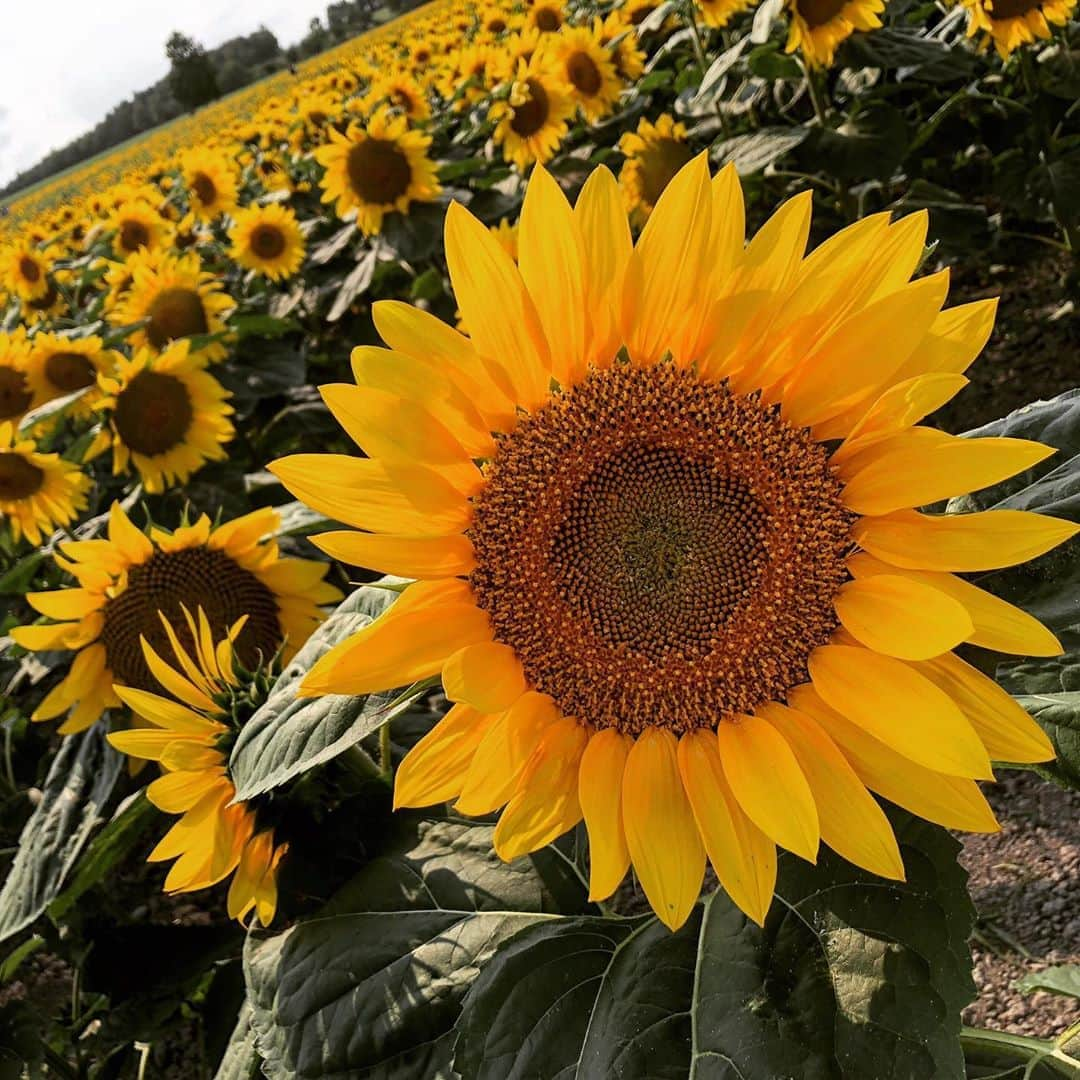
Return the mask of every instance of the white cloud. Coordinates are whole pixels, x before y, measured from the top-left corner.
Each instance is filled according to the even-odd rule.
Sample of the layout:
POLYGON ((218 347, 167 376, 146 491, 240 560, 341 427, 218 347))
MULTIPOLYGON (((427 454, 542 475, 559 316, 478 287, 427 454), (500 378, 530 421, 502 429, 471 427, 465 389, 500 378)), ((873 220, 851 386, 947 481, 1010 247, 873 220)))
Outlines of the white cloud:
POLYGON ((116 104, 166 75, 165 41, 173 30, 180 30, 211 48, 231 37, 254 32, 261 23, 274 32, 283 48, 301 39, 312 16, 325 14, 326 0, 182 0, 105 0, 89 5, 83 0, 10 0, 3 14, 4 55, 0 67, 0 184, 94 126, 116 104))

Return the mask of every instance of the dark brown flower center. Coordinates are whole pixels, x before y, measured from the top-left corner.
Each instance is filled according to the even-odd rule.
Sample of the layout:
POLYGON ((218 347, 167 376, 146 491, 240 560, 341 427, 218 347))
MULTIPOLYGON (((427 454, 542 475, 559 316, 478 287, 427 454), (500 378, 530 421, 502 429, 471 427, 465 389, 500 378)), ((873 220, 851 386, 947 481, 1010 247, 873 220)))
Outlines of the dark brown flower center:
POLYGON ((528 138, 541 130, 547 121, 550 113, 550 104, 548 95, 544 87, 537 79, 529 78, 524 81, 528 91, 528 100, 521 104, 513 107, 513 115, 510 122, 511 129, 521 138, 528 138))
POLYGON ((550 33, 557 32, 561 25, 561 19, 559 13, 552 8, 546 7, 540 7, 534 12, 533 22, 537 29, 544 33, 550 33))
POLYGON ((367 137, 349 150, 346 165, 350 183, 355 193, 366 203, 380 205, 393 203, 407 192, 412 178, 412 170, 407 157, 394 141, 371 137, 367 137))
POLYGON ((314 126, 319 127, 325 125, 328 119, 327 114, 320 110, 313 110, 308 115, 309 120, 314 126))
POLYGON ((662 138, 648 144, 638 157, 640 166, 640 181, 643 198, 650 207, 655 206, 668 184, 678 172, 693 156, 693 152, 687 144, 671 138, 662 138))
POLYGON ((250 249, 259 258, 269 260, 276 258, 283 253, 286 248, 286 239, 280 228, 272 224, 265 223, 255 226, 250 235, 250 249))
POLYGON ((44 371, 47 381, 64 395, 91 385, 96 381, 96 370, 84 354, 62 351, 50 354, 45 362, 44 371))
POLYGON ((1041 0, 992 0, 992 4, 988 13, 992 20, 1001 20, 1021 17, 1040 7, 1041 0))
POLYGON ((48 311, 58 299, 58 292, 52 281, 47 281, 47 286, 46 291, 40 298, 28 302, 26 306, 35 311, 48 311))
POLYGON ((22 415, 29 407, 32 400, 32 395, 23 372, 12 367, 0 366, 0 421, 11 419, 22 415))
POLYGON ((632 9, 629 14, 629 20, 631 25, 638 26, 655 10, 656 5, 651 3, 645 3, 637 6, 632 9))
POLYGON ((21 454, 11 451, 0 451, 0 501, 8 500, 12 501, 26 499, 38 492, 42 487, 45 476, 45 471, 24 458, 21 454))
POLYGON ((20 275, 27 281, 32 284, 36 284, 41 277, 41 270, 39 265, 33 258, 23 255, 20 260, 19 265, 20 275))
POLYGON ((797 8, 799 13, 810 28, 813 29, 828 23, 839 15, 843 9, 847 0, 796 0, 797 8))
POLYGON ((602 86, 602 78, 600 70, 595 62, 587 53, 579 51, 570 55, 566 65, 567 78, 580 93, 588 97, 595 96, 600 90, 602 86))
POLYGON ((120 230, 120 245, 123 250, 133 253, 142 247, 148 247, 150 243, 150 231, 143 222, 132 219, 127 219, 122 224, 120 230))
POLYGON ((507 27, 506 21, 500 16, 494 16, 487 21, 486 29, 490 32, 496 34, 503 32, 507 27))
POLYGON ((122 441, 132 451, 151 457, 165 453, 183 442, 193 420, 193 407, 187 387, 179 378, 166 373, 143 370, 137 374, 118 395, 113 422, 122 441))
POLYGON ((215 203, 218 193, 215 183, 208 175, 200 171, 195 174, 191 181, 191 187, 199 201, 205 207, 210 207, 215 203))
POLYGON ((100 639, 106 648, 106 663, 119 683, 153 691, 162 690, 145 664, 139 638, 144 635, 156 652, 169 662, 174 662, 172 650, 157 613, 163 612, 186 649, 190 652, 194 645, 180 606, 195 615, 200 605, 206 613, 215 640, 219 640, 237 619, 247 614, 248 619, 236 642, 237 654, 243 664, 253 668, 259 659, 268 660, 281 644, 282 636, 274 593, 255 576, 232 560, 226 553, 200 546, 175 552, 155 552, 146 562, 129 570, 126 590, 106 602, 104 610, 104 625, 100 639))
POLYGON ((851 516, 840 504, 840 484, 829 468, 825 451, 805 431, 791 428, 774 410, 665 363, 645 371, 622 364, 592 375, 501 436, 468 531, 478 562, 469 580, 500 641, 514 648, 532 685, 552 696, 564 713, 596 726, 615 726, 632 734, 655 724, 681 732, 783 697, 789 688, 807 680, 807 659, 838 627, 832 600, 845 579, 851 516))
POLYGON ((207 333, 209 328, 202 299, 197 290, 184 287, 172 287, 164 290, 154 299, 149 308, 150 321, 146 328, 147 337, 156 349, 162 349, 172 340, 207 333))

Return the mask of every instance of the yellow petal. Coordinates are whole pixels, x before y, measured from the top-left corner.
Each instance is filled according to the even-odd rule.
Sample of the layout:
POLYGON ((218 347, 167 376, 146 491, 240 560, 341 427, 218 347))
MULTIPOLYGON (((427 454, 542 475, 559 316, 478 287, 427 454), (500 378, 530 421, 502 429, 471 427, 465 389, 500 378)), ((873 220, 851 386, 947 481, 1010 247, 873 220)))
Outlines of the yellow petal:
POLYGON ((442 678, 446 695, 451 701, 467 703, 481 712, 494 713, 505 711, 526 691, 527 686, 523 669, 513 649, 505 644, 488 641, 469 645, 451 655, 442 667, 442 678))
POLYGON ((130 564, 138 564, 148 559, 153 552, 153 547, 148 537, 130 521, 119 502, 114 502, 110 510, 108 533, 110 542, 121 551, 130 564))
POLYGON ((742 716, 735 719, 721 721, 717 733, 719 753, 727 781, 744 812, 768 836, 777 843, 812 862, 816 860, 820 835, 817 813, 811 791, 795 757, 783 736, 766 720, 760 717, 742 716))
POLYGON ((224 725, 210 720, 184 705, 144 690, 117 684, 114 688, 123 702, 137 714, 150 722, 174 732, 204 736, 213 736, 224 730, 224 725))
POLYGON ((628 755, 623 777, 622 798, 622 816, 627 844, 636 875, 657 917, 673 931, 681 927, 692 911, 699 896, 704 876, 704 847, 678 770, 676 737, 667 729, 647 728, 635 741, 628 755))
POLYGON ((808 665, 814 688, 827 704, 889 746, 914 761, 936 771, 969 778, 993 779, 987 752, 961 711, 949 696, 906 663, 865 649, 844 645, 827 645, 812 652, 808 665))
POLYGON ((101 593, 78 588, 71 588, 49 592, 30 592, 26 594, 26 601, 37 611, 53 619, 63 621, 80 619, 101 608, 106 600, 101 593))
POLYGON ((634 740, 610 727, 593 735, 583 753, 579 770, 578 795, 588 833, 590 869, 589 896, 590 901, 604 900, 616 891, 630 865, 630 855, 624 831, 622 813, 622 787, 626 761, 634 740))
POLYGON ((161 729, 134 729, 125 731, 111 733, 107 736, 110 743, 118 750, 131 756, 151 760, 160 760, 168 747, 180 740, 196 741, 200 746, 204 745, 198 736, 183 734, 161 729))
POLYGON ((1047 552, 1080 532, 1080 525, 1034 512, 1002 509, 965 514, 928 515, 905 509, 885 516, 859 519, 852 528, 853 539, 868 552, 895 566, 942 571, 969 572, 996 569, 1021 563, 1047 552))
POLYGON ((167 813, 183 813, 190 809, 209 791, 218 786, 224 774, 224 766, 218 769, 193 772, 182 771, 165 774, 152 782, 146 790, 147 797, 154 806, 167 813))
POLYGON ((69 641, 72 635, 79 628, 77 623, 61 623, 49 625, 29 625, 14 627, 9 631, 11 637, 20 647, 34 652, 70 648, 69 641))
POLYGON ((493 835, 493 845, 500 858, 508 862, 548 844, 576 825, 583 817, 578 797, 578 766, 589 736, 584 727, 574 718, 561 718, 547 727, 523 770, 514 793, 504 810, 493 835))
POLYGON ((740 178, 733 162, 729 163, 714 175, 711 182, 712 210, 711 216, 712 234, 709 249, 712 274, 722 290, 728 285, 743 254, 745 242, 745 210, 740 178))
POLYGON ((476 567, 472 543, 462 534, 427 537, 409 537, 347 531, 336 531, 310 537, 312 543, 331 557, 347 564, 405 577, 425 579, 466 575, 476 567))
POLYGON ((711 731, 700 729, 682 736, 678 749, 680 772, 707 855, 724 889, 735 903, 755 922, 762 926, 773 898, 777 870, 776 845, 748 818, 739 805, 724 775, 716 737, 711 731))
POLYGON ((992 331, 998 302, 997 297, 948 308, 941 312, 932 324, 928 334, 919 347, 897 374, 897 378, 905 379, 917 375, 933 372, 962 374, 982 351, 992 331))
POLYGON ((885 877, 903 880, 904 868, 893 830, 881 808, 869 793, 837 746, 814 720, 806 714, 771 702, 759 710, 787 740, 811 789, 817 809, 823 841, 852 863, 885 877))
POLYGON ((163 660, 149 644, 145 637, 140 634, 140 644, 144 658, 154 677, 164 690, 177 699, 195 710, 214 712, 217 708, 214 702, 204 691, 178 672, 163 660))
POLYGON ((834 601, 835 609, 845 629, 862 644, 880 653, 909 660, 927 659, 952 649, 970 637, 974 625, 965 608, 954 599, 927 584, 899 575, 882 574, 845 583, 838 591, 834 601))
POLYGON ((812 192, 806 191, 794 196, 783 203, 756 233, 747 247, 735 276, 739 291, 781 291, 791 284, 803 257, 809 235, 812 210, 812 192))

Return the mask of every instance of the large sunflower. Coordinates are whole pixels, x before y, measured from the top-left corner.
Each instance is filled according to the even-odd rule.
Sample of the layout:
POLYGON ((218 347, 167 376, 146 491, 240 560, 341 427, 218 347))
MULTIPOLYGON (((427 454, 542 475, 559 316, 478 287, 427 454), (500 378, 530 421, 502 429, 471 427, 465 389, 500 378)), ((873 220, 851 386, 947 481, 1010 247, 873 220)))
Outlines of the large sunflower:
POLYGON ((624 132, 619 141, 619 147, 626 159, 618 177, 628 208, 647 218, 664 190, 677 173, 692 159, 693 152, 687 143, 685 126, 665 113, 659 117, 655 124, 642 117, 635 132, 624 132))
POLYGON ((92 483, 76 464, 64 460, 56 453, 40 453, 33 439, 20 439, 13 422, 0 422, 0 525, 7 525, 16 544, 24 536, 30 543, 38 545, 59 526, 69 525, 86 506, 86 495, 92 483))
POLYGON ((501 146, 505 160, 524 172, 535 162, 545 163, 554 156, 567 132, 575 107, 571 94, 538 57, 534 56, 530 62, 519 61, 518 68, 508 99, 494 103, 490 111, 491 118, 497 122, 492 136, 495 144, 501 146))
POLYGON ((34 334, 30 344, 30 352, 26 372, 27 384, 32 394, 34 407, 83 389, 90 388, 70 409, 71 416, 82 417, 90 415, 100 397, 97 385, 98 377, 112 372, 121 355, 115 351, 105 348, 103 340, 96 336, 75 338, 47 332, 34 334))
MULTIPOLYGON (((132 333, 129 340, 136 347, 145 346, 159 352, 178 339, 223 333, 226 329, 225 316, 235 305, 234 299, 224 292, 222 282, 211 273, 202 270, 199 256, 194 252, 178 257, 167 256, 157 260, 135 258, 128 263, 132 268, 132 281, 125 295, 108 314, 113 325, 125 326, 149 320, 132 333)), ((198 351, 213 361, 223 359, 227 353, 226 345, 218 339, 205 345, 198 351)))
POLYGON ((881 27, 880 13, 884 11, 885 0, 785 0, 790 22, 788 39, 784 50, 788 53, 799 51, 808 67, 816 68, 832 66, 836 48, 856 31, 867 31, 881 27))
POLYGON ((234 643, 240 660, 249 669, 283 649, 285 660, 292 656, 323 617, 319 606, 340 599, 340 592, 323 581, 328 566, 321 562, 281 557, 272 535, 280 520, 273 509, 258 510, 214 528, 206 515, 172 533, 154 527, 147 536, 132 523, 118 503, 112 504, 107 539, 61 542, 54 561, 75 578, 79 585, 57 591, 26 594, 29 605, 57 623, 16 627, 10 632, 15 642, 32 651, 63 649, 78 650, 64 679, 43 700, 31 718, 44 721, 71 712, 59 731, 67 735, 92 725, 106 708, 120 707, 113 683, 150 691, 157 685, 141 649, 143 637, 160 654, 169 642, 158 615, 163 612, 188 650, 194 646, 182 620, 181 607, 203 608, 216 635, 247 615, 247 621, 234 643))
POLYGON ((190 352, 187 340, 175 341, 159 354, 141 348, 130 358, 121 357, 112 374, 98 378, 104 395, 95 407, 106 414, 113 453, 113 474, 125 473, 133 463, 148 493, 159 493, 174 484, 182 484, 207 461, 227 459, 225 448, 236 432, 228 417, 234 411, 227 403, 228 392, 204 369, 204 361, 190 352))
POLYGON ((327 169, 321 182, 323 202, 333 202, 338 215, 343 218, 355 210, 357 226, 367 235, 377 234, 381 230, 384 214, 395 211, 406 214, 412 201, 433 201, 440 192, 434 165, 426 155, 432 139, 419 131, 409 130, 407 118, 403 115, 391 116, 381 109, 362 127, 353 123, 344 135, 331 128, 329 143, 315 151, 315 159, 327 169))
POLYGON ((275 845, 273 829, 261 822, 257 806, 233 802, 236 790, 227 769, 229 752, 244 719, 251 714, 250 675, 246 676, 234 647, 248 619, 243 615, 224 634, 214 633, 205 612, 200 607, 197 622, 184 606, 180 623, 187 646, 162 615, 173 663, 167 662, 143 636, 140 641, 143 657, 156 682, 168 695, 114 683, 115 694, 150 727, 109 734, 108 739, 116 748, 136 758, 160 762, 164 774, 145 789, 149 801, 164 812, 183 815, 149 855, 149 862, 175 859, 163 886, 168 893, 189 892, 213 886, 235 871, 227 897, 228 916, 242 920, 253 910, 264 927, 273 921, 277 898, 276 871, 288 845, 275 845))
POLYGON ((672 928, 686 920, 699 893, 706 853, 731 897, 758 922, 770 906, 777 843, 812 861, 821 839, 852 861, 888 877, 904 874, 892 829, 867 787, 937 822, 990 831, 996 824, 973 779, 991 777, 990 758, 1032 762, 1053 756, 1045 735, 1004 691, 948 651, 962 642, 1042 656, 1060 651, 1055 637, 1025 613, 952 575, 1013 564, 1054 548, 1080 526, 1014 510, 937 517, 912 509, 999 481, 1052 452, 1022 439, 959 439, 913 424, 955 393, 990 331, 993 301, 944 310, 947 271, 909 282, 923 255, 926 218, 874 216, 841 232, 804 258, 812 202, 805 194, 785 203, 744 248, 742 194, 731 166, 711 181, 703 154, 669 183, 634 248, 614 177, 596 169, 573 209, 543 168, 533 173, 520 218, 520 272, 487 229, 456 203, 448 211, 445 244, 452 285, 471 340, 400 302, 375 304, 375 324, 393 352, 365 346, 352 354, 358 385, 324 387, 325 401, 370 459, 314 454, 282 459, 271 468, 300 499, 365 533, 329 533, 317 543, 348 563, 417 578, 388 613, 326 655, 304 679, 302 694, 364 694, 440 674, 454 708, 407 756, 395 782, 398 806, 456 799, 459 812, 482 815, 504 806, 494 845, 508 861, 544 845, 584 818, 590 836, 592 897, 609 896, 631 863, 655 911, 672 928))
POLYGON ((967 36, 972 37, 982 32, 981 44, 985 45, 991 42, 1001 58, 1006 59, 1017 47, 1051 37, 1050 25, 1065 26, 1077 6, 1077 0, 961 0, 968 11, 967 36))
POLYGON ((0 421, 18 421, 32 406, 35 397, 28 377, 30 350, 24 330, 20 329, 10 333, 0 332, 0 421))
POLYGON ((273 280, 281 281, 290 277, 298 271, 304 259, 305 241, 294 211, 277 203, 264 206, 253 206, 234 213, 234 224, 229 233, 231 244, 230 255, 241 267, 258 272, 273 280))

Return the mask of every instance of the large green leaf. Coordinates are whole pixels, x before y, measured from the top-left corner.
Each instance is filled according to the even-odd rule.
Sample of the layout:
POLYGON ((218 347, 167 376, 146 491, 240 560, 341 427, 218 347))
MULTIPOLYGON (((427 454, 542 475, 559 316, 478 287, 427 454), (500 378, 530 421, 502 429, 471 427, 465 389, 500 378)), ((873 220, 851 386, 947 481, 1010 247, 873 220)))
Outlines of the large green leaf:
POLYGON ((417 691, 384 693, 365 696, 329 695, 317 698, 297 698, 296 692, 301 680, 322 655, 380 615, 397 596, 392 588, 365 585, 353 592, 312 636, 279 677, 265 703, 246 724, 233 749, 229 765, 240 802, 273 789, 305 771, 335 757, 405 710, 415 699, 417 691))
POLYGON ((828 852, 815 867, 792 857, 783 862, 776 900, 763 930, 747 920, 722 892, 714 895, 674 935, 653 918, 633 920, 574 918, 530 925, 497 951, 465 1001, 454 1064, 465 1080, 509 1080, 539 1076, 561 1080, 663 1080, 771 1080, 961 1078, 960 1011, 975 994, 966 942, 974 917, 956 855, 959 845, 943 830, 898 813, 894 815, 908 874, 906 885, 864 875, 828 852))
POLYGON ((215 1075, 215 1080, 254 1080, 261 1075, 261 1061, 255 1045, 255 1034, 251 1025, 251 1005, 245 1001, 241 1008, 237 1021, 215 1075))
POLYGON ((94 828, 103 820, 105 806, 121 773, 123 757, 111 748, 105 740, 105 724, 100 722, 84 733, 66 737, 50 767, 40 802, 22 830, 17 853, 0 895, 0 942, 31 924, 57 895, 94 828))
POLYGON ((1050 966, 1040 971, 1030 973, 1016 982, 1017 988, 1026 993, 1039 992, 1046 992, 1080 999, 1080 964, 1050 966))

